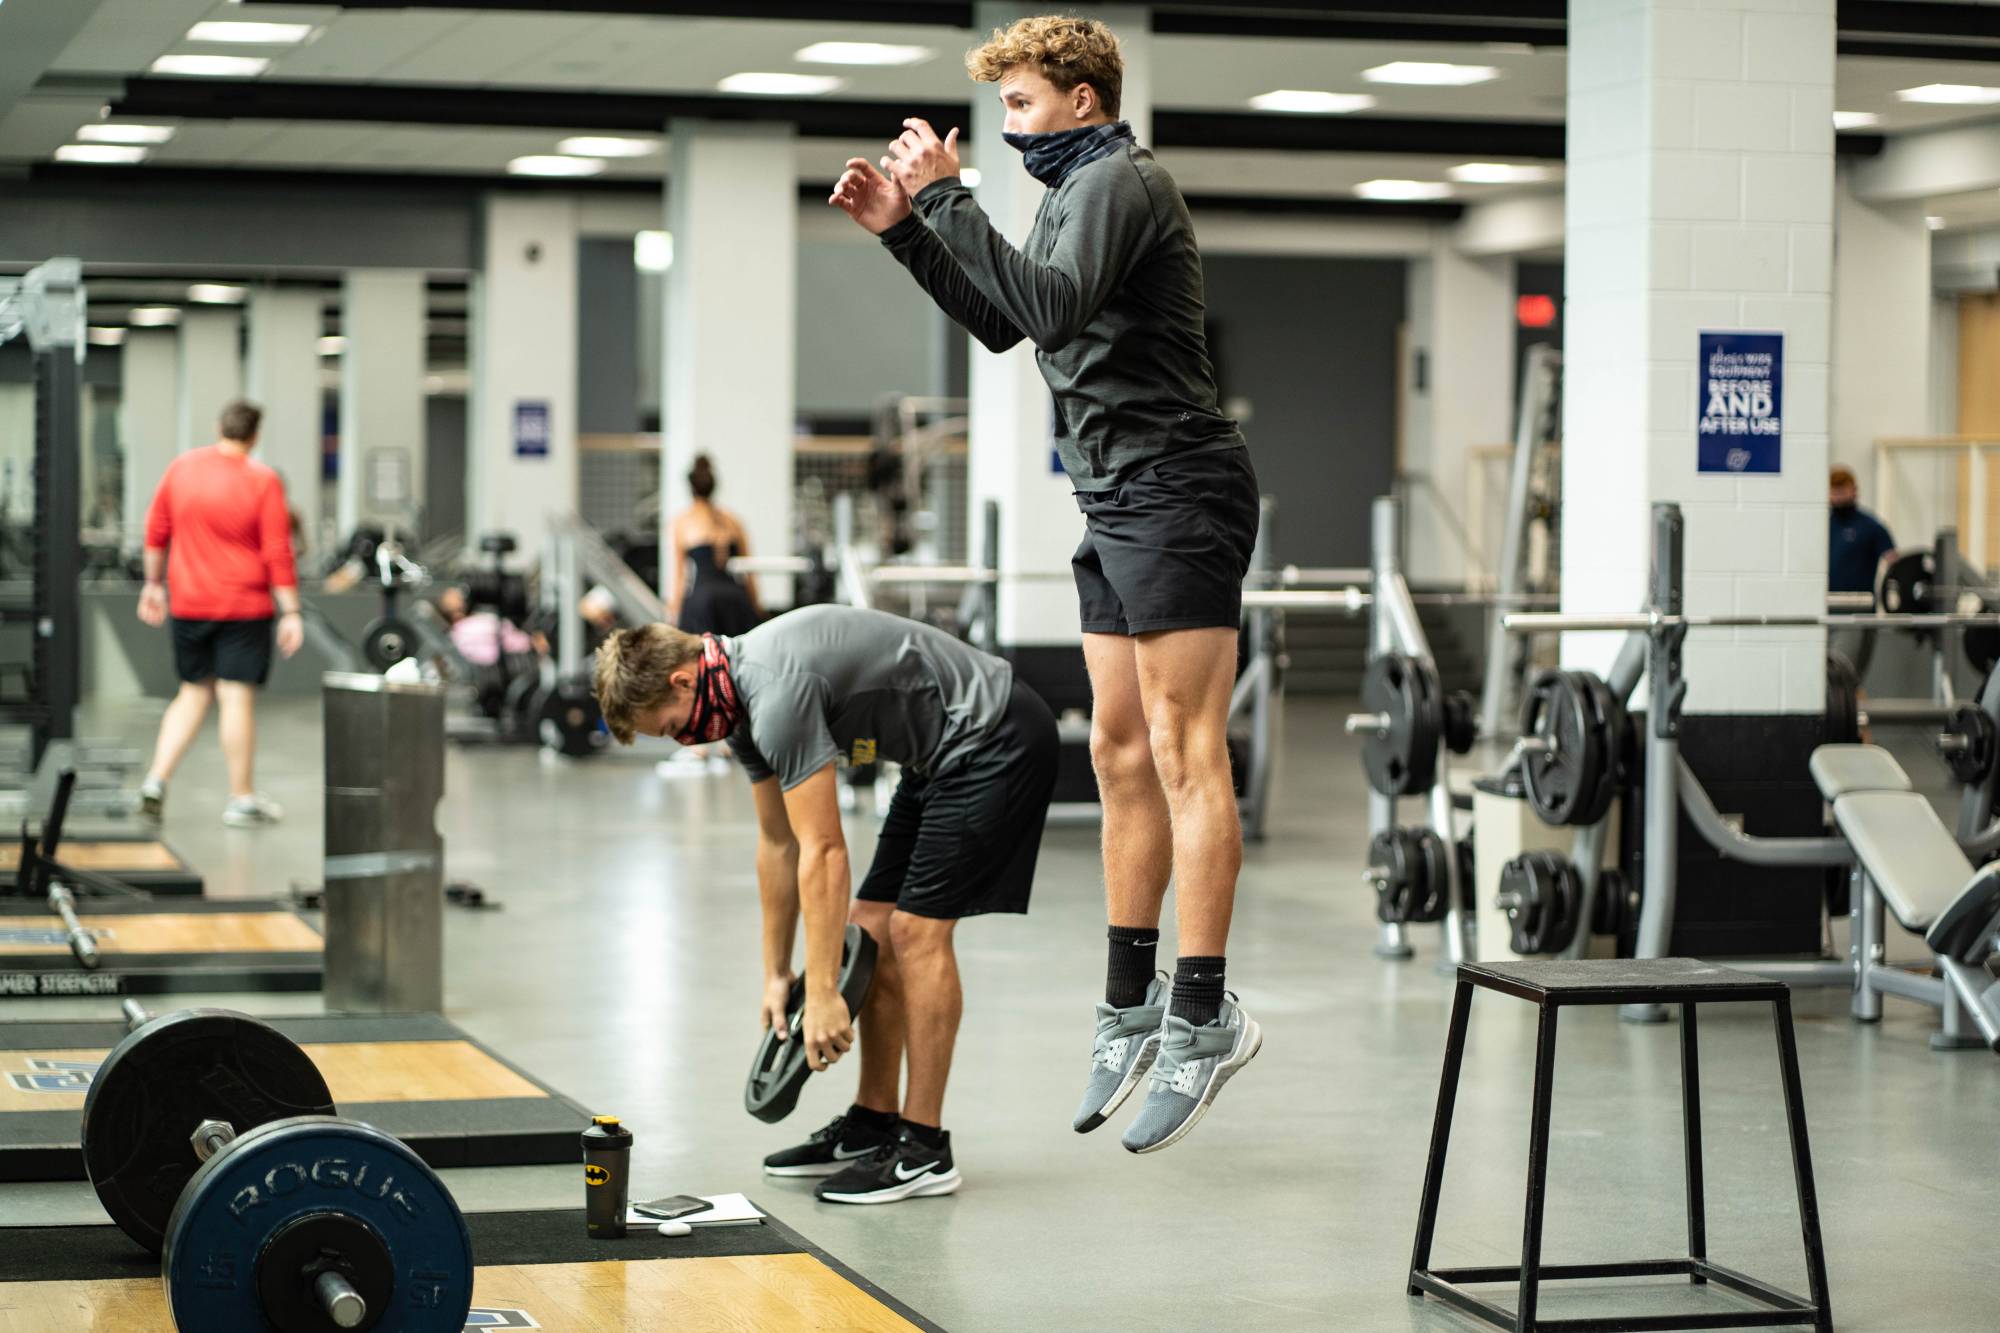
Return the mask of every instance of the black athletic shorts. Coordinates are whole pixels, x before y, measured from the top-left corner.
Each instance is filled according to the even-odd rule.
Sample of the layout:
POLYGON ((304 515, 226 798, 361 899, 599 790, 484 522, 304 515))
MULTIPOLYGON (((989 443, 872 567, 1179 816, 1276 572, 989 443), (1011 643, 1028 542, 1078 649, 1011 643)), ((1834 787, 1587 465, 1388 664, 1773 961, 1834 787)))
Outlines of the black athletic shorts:
POLYGON ((1242 582, 1248 571, 1259 522, 1259 484, 1246 447, 1173 455, 1137 472, 1112 489, 1075 493, 1086 522, 1086 535, 1072 558, 1083 632, 1131 635, 1160 630, 1239 626, 1242 582))
POLYGON ((174 618, 170 622, 177 674, 183 682, 198 683, 214 678, 255 685, 265 684, 271 666, 273 619, 235 620, 194 620, 174 618))
POLYGON ((983 738, 973 759, 932 780, 906 768, 885 816, 871 866, 857 893, 858 900, 895 903, 897 909, 928 918, 955 919, 986 913, 1026 913, 1048 808, 1054 791, 1059 743, 1054 715, 1032 688, 1016 679, 1004 715, 983 738))

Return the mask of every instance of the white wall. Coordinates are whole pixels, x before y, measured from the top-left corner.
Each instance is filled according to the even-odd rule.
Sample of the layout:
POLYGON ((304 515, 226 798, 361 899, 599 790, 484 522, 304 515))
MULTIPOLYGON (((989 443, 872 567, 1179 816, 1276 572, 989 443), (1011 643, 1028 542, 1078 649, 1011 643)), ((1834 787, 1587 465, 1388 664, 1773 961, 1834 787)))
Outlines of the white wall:
POLYGON ((290 289, 257 290, 251 297, 246 364, 246 394, 263 408, 259 456, 283 476, 290 506, 299 514, 309 541, 317 537, 321 526, 322 412, 321 369, 318 345, 322 322, 322 297, 315 291, 290 289))
POLYGON ((424 411, 425 336, 427 324, 425 274, 412 270, 354 270, 345 275, 341 325, 345 342, 340 359, 338 530, 343 534, 364 522, 413 531, 422 507, 425 470, 424 411))
MULTIPOLYGON (((1634 608, 1645 594, 1652 502, 1680 502, 1686 523, 1685 591, 1689 611, 1816 612, 1824 606, 1833 215, 1834 0, 1803 0, 1780 13, 1755 0, 1653 0, 1645 4, 1579 6, 1571 15, 1566 192, 1563 598, 1566 610, 1598 611, 1634 608), (1710 330, 1776 331, 1785 334, 1783 470, 1775 475, 1697 474, 1698 333, 1710 330)), ((1686 648, 1690 712, 1818 712, 1824 709, 1824 634, 1813 630, 1697 635, 1686 648)), ((1568 636, 1565 661, 1602 670, 1617 647, 1603 636, 1568 636)))
POLYGON ((1842 173, 1836 198, 1834 305, 1834 366, 1831 387, 1832 459, 1868 476, 1877 437, 1925 435, 1930 414, 1931 237, 1922 203, 1870 204, 1853 195, 1851 173, 1842 173))
POLYGON ((242 312, 236 308, 189 307, 182 312, 178 338, 177 449, 178 453, 215 442, 220 414, 228 403, 242 396, 242 312))
MULTIPOLYGON (((673 124, 671 176, 665 203, 676 255, 667 281, 661 497, 663 527, 690 499, 685 477, 696 454, 712 456, 730 507, 743 520, 754 554, 788 555, 795 545, 792 519, 798 242, 795 133, 790 126, 732 125, 678 121, 673 124)), ((790 602, 790 578, 763 578, 759 590, 774 605, 790 602)), ((848 327, 854 337, 866 337, 869 313, 857 311, 848 327)))
POLYGON ((178 334, 171 328, 130 328, 121 350, 121 393, 119 415, 119 435, 124 464, 123 507, 125 551, 131 555, 143 547, 145 517, 153 495, 178 446, 178 334))
POLYGON ((1475 446, 1508 442, 1512 436, 1511 420, 1514 311, 1514 262, 1510 257, 1472 258, 1456 250, 1447 231, 1439 228, 1428 256, 1409 265, 1402 469, 1411 479, 1406 540, 1408 576, 1419 582, 1464 582, 1477 555, 1468 551, 1465 534, 1468 517, 1467 457, 1475 446), (1424 364, 1423 386, 1418 388, 1413 370, 1418 357, 1424 364))
POLYGON ((577 207, 574 199, 550 195, 497 193, 489 197, 482 232, 484 264, 473 284, 471 350, 473 389, 469 403, 467 532, 514 532, 524 561, 535 559, 546 533, 546 515, 576 509, 578 478, 576 435, 577 207), (549 428, 545 454, 522 454, 516 450, 516 407, 523 402, 547 404, 549 428))

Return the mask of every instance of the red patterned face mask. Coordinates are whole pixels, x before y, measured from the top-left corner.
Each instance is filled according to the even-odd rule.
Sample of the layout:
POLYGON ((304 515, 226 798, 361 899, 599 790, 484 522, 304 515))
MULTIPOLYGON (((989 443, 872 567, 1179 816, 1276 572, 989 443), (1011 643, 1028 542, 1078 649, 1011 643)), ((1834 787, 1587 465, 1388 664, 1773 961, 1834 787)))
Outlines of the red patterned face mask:
POLYGON ((721 740, 731 732, 743 715, 743 709, 730 674, 728 661, 714 635, 703 635, 703 655, 699 662, 692 707, 687 723, 673 738, 683 746, 701 745, 721 740))

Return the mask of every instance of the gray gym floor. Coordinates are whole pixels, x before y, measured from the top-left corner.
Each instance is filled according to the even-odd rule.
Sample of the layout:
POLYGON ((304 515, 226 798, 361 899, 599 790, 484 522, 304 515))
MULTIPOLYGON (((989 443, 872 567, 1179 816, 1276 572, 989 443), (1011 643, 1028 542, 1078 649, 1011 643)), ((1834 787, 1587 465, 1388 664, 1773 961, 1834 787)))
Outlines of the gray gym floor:
MULTIPOLYGON (((807 1184, 763 1180, 757 1162, 845 1106, 851 1074, 816 1077, 789 1122, 765 1127, 740 1109, 759 989, 751 803, 740 773, 660 777, 650 761, 672 747, 575 764, 516 750, 452 750, 441 820, 451 877, 482 884, 505 910, 449 913, 448 1016, 546 1081, 636 1129, 635 1187, 644 1194, 744 1190, 871 1279, 950 1329, 1466 1329, 1474 1324, 1403 1294, 1451 987, 1435 971, 1435 930, 1419 928, 1417 961, 1375 960, 1371 896, 1356 882, 1365 847, 1365 785, 1334 703, 1288 704, 1269 840, 1248 850, 1231 949, 1231 982, 1266 1029, 1265 1049, 1182 1146, 1140 1159, 1117 1146, 1118 1121, 1085 1138, 1071 1133, 1105 948, 1093 831, 1050 832, 1030 917, 969 921, 958 936, 968 1005, 946 1117, 966 1186, 957 1196, 870 1209, 817 1205, 807 1184)), ((1931 1011, 1892 1000, 1878 1029, 1850 1024, 1840 994, 1800 992, 1798 1030, 1836 1320, 1841 1329, 1991 1329, 2000 1059, 1927 1050, 1931 1011)), ((1677 1032, 1587 1010, 1562 1020, 1545 1262, 1657 1258, 1684 1252, 1677 1032)), ((1801 1292, 1805 1279, 1768 1010, 1711 1009, 1702 1030, 1711 1257, 1801 1292)), ((1476 998, 1435 1260, 1442 1265, 1517 1261, 1534 1029, 1530 1006, 1482 991, 1476 998)), ((221 828, 212 728, 171 792, 165 834, 220 894, 267 895, 319 875, 318 703, 285 701, 265 709, 261 786, 289 810, 283 828, 252 833, 221 828)), ((1732 1308, 1728 1294, 1662 1282, 1549 1289, 1544 1315, 1732 1308)), ((470 1174, 462 1187, 483 1204, 565 1202, 576 1185, 570 1167, 470 1174)), ((16 1224, 76 1215, 90 1200, 67 1185, 0 1194, 0 1214, 16 1224)), ((148 740, 157 704, 92 715, 85 731, 148 740)), ((22 1001, 4 1017, 111 1011, 108 1003, 22 1001)), ((873 833, 866 817, 850 821, 859 864, 873 833)))

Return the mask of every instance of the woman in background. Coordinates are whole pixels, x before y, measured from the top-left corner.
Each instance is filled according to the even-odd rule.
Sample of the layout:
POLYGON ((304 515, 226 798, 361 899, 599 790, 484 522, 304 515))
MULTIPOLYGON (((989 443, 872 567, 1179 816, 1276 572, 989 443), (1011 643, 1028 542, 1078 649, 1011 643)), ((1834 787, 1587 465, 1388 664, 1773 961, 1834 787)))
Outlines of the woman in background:
POLYGON ((747 535, 739 517, 715 504, 716 476, 710 459, 704 454, 696 456, 687 478, 694 501, 672 521, 667 606, 669 620, 682 630, 693 634, 742 635, 763 619, 753 577, 739 580, 727 571, 731 558, 748 554, 747 535))

